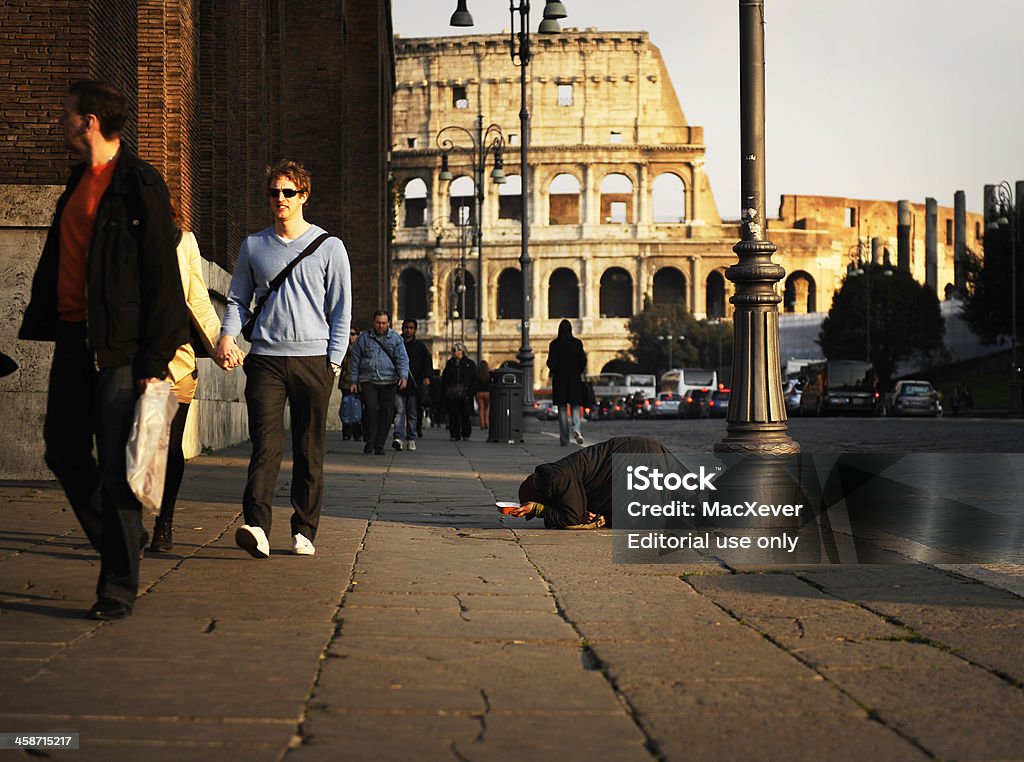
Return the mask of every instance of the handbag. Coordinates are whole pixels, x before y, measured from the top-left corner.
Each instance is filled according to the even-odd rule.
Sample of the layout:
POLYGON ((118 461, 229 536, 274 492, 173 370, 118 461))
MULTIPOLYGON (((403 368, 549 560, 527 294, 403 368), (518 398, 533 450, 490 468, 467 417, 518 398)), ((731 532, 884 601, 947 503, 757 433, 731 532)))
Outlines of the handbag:
POLYGON ((464 399, 466 395, 466 386, 462 383, 455 383, 446 387, 446 398, 450 401, 455 401, 464 399))
POLYGON ((260 297, 249 318, 242 327, 241 333, 244 338, 250 342, 255 325, 270 295, 280 287, 297 264, 302 260, 313 253, 331 234, 323 233, 312 242, 280 272, 274 278, 269 284, 268 290, 260 297))

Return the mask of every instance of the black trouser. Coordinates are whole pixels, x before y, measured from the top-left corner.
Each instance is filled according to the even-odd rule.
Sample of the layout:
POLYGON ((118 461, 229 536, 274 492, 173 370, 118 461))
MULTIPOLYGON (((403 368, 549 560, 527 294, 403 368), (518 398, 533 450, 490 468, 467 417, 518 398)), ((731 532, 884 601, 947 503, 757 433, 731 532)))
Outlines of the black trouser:
POLYGON ((364 382, 360 386, 363 398, 363 432, 366 443, 372 445, 375 450, 383 449, 395 416, 397 387, 395 383, 379 384, 364 382))
POLYGON ((164 488, 159 514, 160 521, 165 524, 170 524, 173 520, 174 511, 177 497, 183 477, 185 462, 183 451, 183 436, 190 403, 183 403, 179 402, 178 409, 172 421, 169 434, 168 454, 164 488))
POLYGON ((132 606, 137 596, 140 540, 143 530, 140 504, 127 483, 125 449, 133 420, 135 403, 138 395, 131 367, 125 366, 96 370, 92 355, 86 344, 85 327, 83 323, 60 323, 49 383, 46 419, 44 425, 45 461, 60 482, 77 517, 90 541, 101 553, 101 566, 96 595, 132 606), (92 458, 94 439, 99 461, 92 458))
POLYGON ((470 399, 465 398, 447 400, 448 408, 448 425, 450 436, 456 439, 467 439, 471 436, 472 428, 470 421, 470 414, 472 403, 470 399))
POLYGON ((290 408, 293 455, 293 467, 290 496, 293 509, 291 532, 314 540, 323 503, 323 464, 328 405, 335 378, 326 356, 288 357, 248 354, 245 360, 246 385, 245 389, 252 451, 243 499, 243 512, 247 525, 262 527, 269 537, 272 520, 272 504, 282 457, 284 431, 283 416, 286 399, 290 408))

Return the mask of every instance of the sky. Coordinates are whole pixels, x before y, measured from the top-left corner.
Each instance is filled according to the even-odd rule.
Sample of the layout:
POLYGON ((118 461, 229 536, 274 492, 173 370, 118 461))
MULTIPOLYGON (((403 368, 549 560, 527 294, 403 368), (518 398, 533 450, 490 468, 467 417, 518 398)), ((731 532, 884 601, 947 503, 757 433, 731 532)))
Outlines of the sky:
MULTIPOLYGON (((983 212, 983 185, 1024 179, 1024 54, 1024 2, 1017 0, 765 0, 766 120, 766 212, 776 218, 781 194, 816 195, 922 203, 929 196, 952 208, 954 191, 965 190, 968 211, 983 212)), ((663 56, 688 123, 703 126, 707 151, 706 170, 722 217, 737 219, 740 207, 738 0, 564 0, 568 15, 561 26, 604 31, 646 31, 663 56)), ((499 33, 511 27, 507 0, 466 0, 476 26, 462 30, 447 26, 457 0, 391 0, 395 33, 404 37, 499 33)), ((545 0, 532 0, 531 24, 534 34, 541 19, 545 0)))

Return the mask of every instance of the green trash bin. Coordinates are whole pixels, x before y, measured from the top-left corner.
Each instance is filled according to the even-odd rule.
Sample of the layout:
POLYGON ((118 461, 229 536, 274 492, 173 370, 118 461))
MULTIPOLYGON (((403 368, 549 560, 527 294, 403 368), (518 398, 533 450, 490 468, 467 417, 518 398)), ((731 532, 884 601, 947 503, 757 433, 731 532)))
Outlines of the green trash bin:
POLYGON ((499 368, 490 372, 490 416, 488 441, 512 444, 522 442, 522 421, 523 375, 521 370, 514 368, 499 368))

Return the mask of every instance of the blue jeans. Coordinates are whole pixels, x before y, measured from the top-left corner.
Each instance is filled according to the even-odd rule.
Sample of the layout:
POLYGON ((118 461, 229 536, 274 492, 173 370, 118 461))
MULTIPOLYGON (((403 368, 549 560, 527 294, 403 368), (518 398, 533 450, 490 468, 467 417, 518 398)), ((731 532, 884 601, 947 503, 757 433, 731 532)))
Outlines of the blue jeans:
POLYGON ((397 394, 396 399, 395 438, 401 440, 409 441, 417 438, 418 401, 415 392, 407 395, 397 394))
POLYGON ((558 404, 559 435, 561 444, 568 445, 570 436, 569 418, 570 414, 569 408, 571 407, 572 431, 579 431, 581 422, 580 415, 580 405, 558 404))

